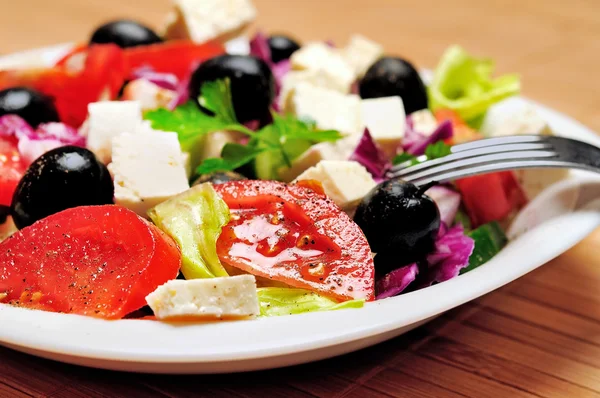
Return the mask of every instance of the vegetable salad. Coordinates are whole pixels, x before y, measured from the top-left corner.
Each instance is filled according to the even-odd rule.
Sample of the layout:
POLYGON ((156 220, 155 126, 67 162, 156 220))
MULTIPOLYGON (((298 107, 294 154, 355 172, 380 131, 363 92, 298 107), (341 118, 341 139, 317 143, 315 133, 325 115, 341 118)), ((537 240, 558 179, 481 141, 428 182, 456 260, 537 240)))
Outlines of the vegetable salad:
POLYGON ((388 53, 377 42, 358 34, 343 45, 326 41, 302 43, 292 35, 244 31, 257 12, 249 0, 227 0, 207 8, 211 0, 175 1, 167 22, 160 32, 132 20, 111 21, 95 29, 87 42, 76 45, 51 67, 0 71, 0 304, 108 319, 134 318, 186 321, 213 319, 243 319, 362 307, 366 302, 385 299, 446 281, 485 264, 507 244, 504 228, 514 215, 537 194, 529 186, 542 177, 550 182, 566 177, 563 171, 533 170, 495 173, 420 187, 390 176, 393 165, 409 165, 449 155, 451 145, 492 136, 527 133, 553 134, 549 127, 531 108, 495 123, 487 119, 488 109, 498 102, 519 93, 521 83, 516 75, 493 76, 493 61, 476 57, 455 44, 443 54, 430 82, 424 82, 411 60, 388 53))

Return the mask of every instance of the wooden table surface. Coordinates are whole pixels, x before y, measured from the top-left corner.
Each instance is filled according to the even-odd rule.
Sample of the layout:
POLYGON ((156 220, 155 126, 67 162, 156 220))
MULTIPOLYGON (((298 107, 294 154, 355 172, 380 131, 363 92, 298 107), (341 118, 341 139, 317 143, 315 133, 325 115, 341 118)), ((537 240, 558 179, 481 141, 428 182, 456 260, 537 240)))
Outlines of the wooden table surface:
MULTIPOLYGON (((186 396, 343 397, 600 397, 600 230, 577 247, 529 275, 493 293, 450 312, 435 321, 404 336, 344 357, 286 369, 229 376, 170 376, 136 375, 95 370, 54 363, 0 348, 0 397, 42 396, 63 397, 165 397, 186 396)), ((457 42, 474 53, 495 58, 499 72, 520 72, 523 82, 524 94, 566 113, 600 132, 600 80, 597 73, 600 62, 600 3, 596 0, 488 0, 418 1, 396 0, 296 0, 292 1, 256 0, 260 15, 257 24, 267 31, 291 32, 304 39, 331 39, 341 44, 355 31, 382 42, 388 51, 408 58, 421 67, 434 67, 444 48, 457 42)), ((169 7, 168 0, 125 1, 121 0, 4 0, 0 14, 0 53, 76 40, 85 40, 97 24, 111 18, 133 17, 158 27, 169 7)))

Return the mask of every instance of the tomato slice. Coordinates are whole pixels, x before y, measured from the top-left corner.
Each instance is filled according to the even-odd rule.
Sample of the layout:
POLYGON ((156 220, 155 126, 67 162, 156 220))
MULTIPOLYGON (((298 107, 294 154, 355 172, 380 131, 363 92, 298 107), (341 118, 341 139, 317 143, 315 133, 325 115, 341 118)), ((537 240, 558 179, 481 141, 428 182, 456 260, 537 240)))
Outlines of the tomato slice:
POLYGON ((28 308, 56 312, 79 314, 108 319, 118 319, 146 305, 145 297, 160 285, 177 277, 181 262, 181 254, 173 241, 154 226, 127 209, 113 205, 72 208, 45 218, 18 232, 0 244, 0 302, 28 308))
POLYGON ((10 206, 14 192, 19 182, 26 170, 26 166, 22 161, 15 143, 5 139, 0 139, 0 205, 10 206))
POLYGON ((465 178, 456 181, 456 185, 461 193, 464 204, 474 227, 493 221, 500 221, 509 216, 512 212, 521 208, 528 202, 525 194, 513 172, 506 172, 500 172, 465 178))
POLYGON ((448 145, 453 145, 476 140, 483 138, 483 135, 470 127, 463 121, 457 113, 449 109, 439 109, 434 112, 434 114, 438 123, 448 120, 452 123, 453 129, 453 136, 445 141, 448 145))
POLYGON ((316 183, 312 181, 289 185, 273 181, 237 181, 216 185, 215 189, 229 206, 232 215, 230 223, 224 227, 217 243, 217 252, 221 261, 225 264, 247 272, 295 287, 306 288, 340 300, 363 298, 369 300, 374 299, 374 265, 369 245, 361 230, 346 214, 321 192, 314 189, 316 183))
POLYGON ((136 69, 145 66, 150 66, 155 72, 170 73, 175 75, 180 79, 184 79, 188 77, 195 65, 203 61, 225 53, 224 47, 220 44, 216 42, 210 42, 199 44, 193 42, 189 40, 173 40, 165 42, 143 46, 139 46, 125 49, 124 52, 130 73, 136 69))

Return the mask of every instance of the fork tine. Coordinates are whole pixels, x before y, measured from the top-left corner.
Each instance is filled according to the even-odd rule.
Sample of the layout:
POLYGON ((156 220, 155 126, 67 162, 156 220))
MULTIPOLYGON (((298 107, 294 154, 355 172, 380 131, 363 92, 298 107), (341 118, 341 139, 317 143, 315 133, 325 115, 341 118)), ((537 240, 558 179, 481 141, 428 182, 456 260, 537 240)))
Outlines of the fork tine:
POLYGON ((490 146, 514 144, 521 143, 528 143, 547 142, 547 137, 538 135, 519 135, 517 136, 507 136, 487 138, 485 139, 473 141, 455 145, 452 148, 453 153, 456 152, 460 152, 472 149, 486 147, 490 146))
POLYGON ((464 158, 460 157, 454 160, 436 164, 435 166, 412 172, 398 175, 394 173, 394 177, 400 177, 409 180, 414 180, 426 178, 432 179, 432 177, 441 173, 458 169, 463 169, 469 167, 474 167, 485 164, 502 162, 512 160, 517 160, 541 158, 545 159, 557 157, 556 151, 541 149, 539 150, 502 152, 464 158))
POLYGON ((528 151, 542 149, 551 149, 551 144, 540 142, 538 143, 510 144, 502 145, 497 145, 475 148, 455 153, 454 150, 451 154, 444 157, 427 161, 408 167, 395 167, 390 170, 394 176, 406 176, 416 172, 424 170, 446 163, 454 161, 483 155, 507 152, 528 151))
POLYGON ((559 159, 555 159, 539 158, 541 159, 527 160, 513 159, 500 162, 489 163, 449 170, 448 171, 426 177, 416 178, 413 179, 409 178, 408 181, 418 186, 422 186, 432 181, 442 183, 450 181, 458 178, 462 178, 492 172, 512 170, 527 168, 577 168, 585 170, 594 170, 584 165, 575 163, 567 162, 559 159))

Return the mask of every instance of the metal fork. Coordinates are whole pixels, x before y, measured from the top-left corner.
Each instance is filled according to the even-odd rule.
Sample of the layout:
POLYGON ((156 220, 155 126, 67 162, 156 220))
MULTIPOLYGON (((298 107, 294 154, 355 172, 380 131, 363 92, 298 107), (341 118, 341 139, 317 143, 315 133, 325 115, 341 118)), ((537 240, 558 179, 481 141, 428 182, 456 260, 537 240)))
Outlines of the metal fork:
POLYGON ((500 171, 528 168, 568 168, 581 169, 600 173, 600 148, 587 143, 562 137, 531 135, 518 135, 483 139, 453 146, 449 155, 437 159, 429 160, 423 156, 416 159, 423 162, 411 166, 410 161, 394 166, 388 173, 388 177, 397 177, 421 186, 434 182, 441 183, 465 177, 500 171))

